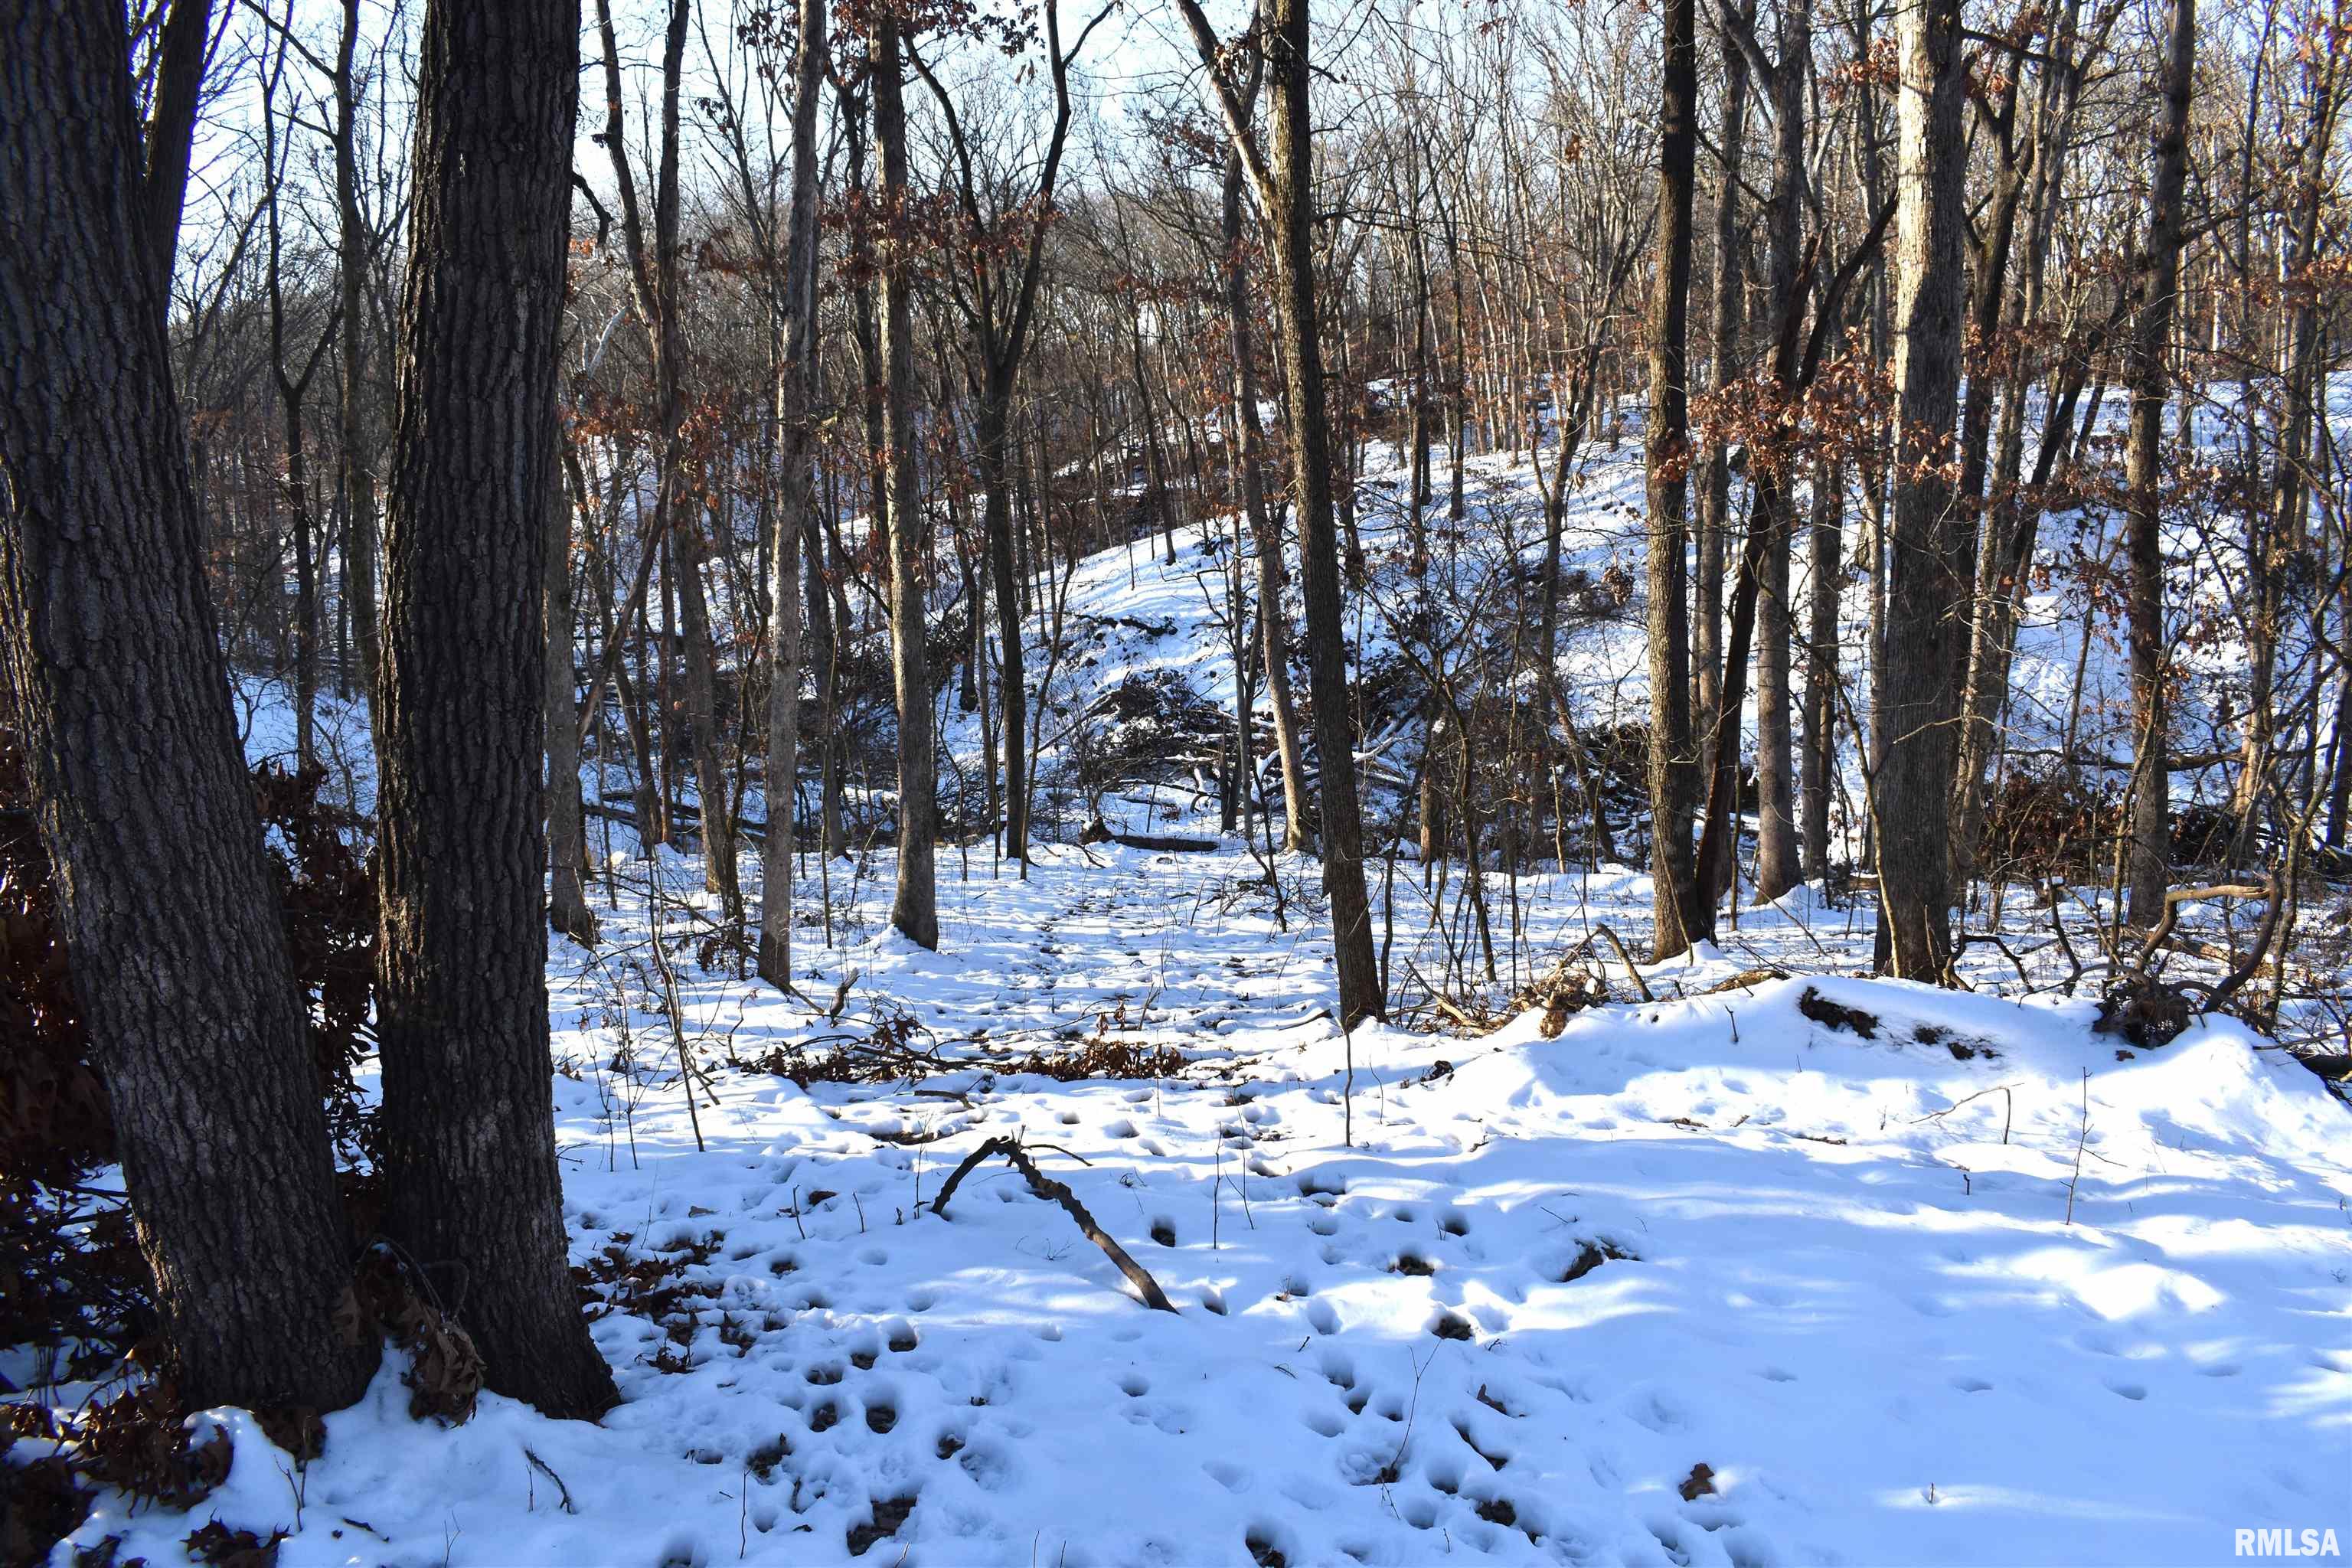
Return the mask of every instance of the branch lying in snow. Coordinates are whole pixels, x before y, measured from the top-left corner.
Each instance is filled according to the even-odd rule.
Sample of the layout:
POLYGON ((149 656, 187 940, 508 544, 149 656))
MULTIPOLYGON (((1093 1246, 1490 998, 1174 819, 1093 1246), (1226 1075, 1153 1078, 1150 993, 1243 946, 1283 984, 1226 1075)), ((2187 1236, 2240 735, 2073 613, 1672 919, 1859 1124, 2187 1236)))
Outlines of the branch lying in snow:
POLYGON ((1223 847, 1218 839, 1149 836, 1115 832, 1098 816, 1087 826, 1080 837, 1082 846, 1112 841, 1128 847, 1154 852, 1213 852, 1223 847))
POLYGON ((945 1207, 964 1177, 992 1154, 1002 1154, 1023 1173, 1034 1193, 1056 1202, 1071 1215, 1087 1237, 1099 1247, 1138 1291, 1147 1307, 1173 1313, 1176 1310, 1151 1275, 1134 1260, 1115 1238, 1103 1230, 1066 1185, 1046 1176, 1021 1146, 1009 1138, 990 1138, 967 1156, 951 1174, 930 1206, 932 1214, 943 1216, 945 1207))

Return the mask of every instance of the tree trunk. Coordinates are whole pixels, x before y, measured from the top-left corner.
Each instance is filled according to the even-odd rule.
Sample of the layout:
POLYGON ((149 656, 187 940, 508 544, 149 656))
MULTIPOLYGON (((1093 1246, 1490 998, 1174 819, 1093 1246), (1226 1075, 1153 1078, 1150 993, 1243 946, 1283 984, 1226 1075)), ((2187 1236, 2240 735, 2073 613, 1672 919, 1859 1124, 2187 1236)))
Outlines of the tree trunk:
POLYGON ((1805 657, 1806 678, 1801 752, 1801 875, 1817 883, 1828 876, 1830 803, 1836 778, 1835 728, 1839 674, 1840 594, 1843 573, 1841 558, 1845 474, 1843 464, 1826 462, 1815 468, 1811 533, 1811 589, 1805 657))
MULTIPOLYGON (((2250 627, 2249 709, 2232 805, 2239 819, 2235 858, 2250 863, 2266 778, 2276 716, 2271 712, 2289 556, 2302 549, 2308 513, 2305 470, 2314 432, 2315 402, 2323 384, 2319 370, 2320 311, 2310 293, 2297 289, 2288 309, 2280 349, 2285 412, 2265 507, 2249 509, 2248 556, 2253 612, 2250 627)), ((2329 150, 2334 144, 2343 58, 2340 51, 2305 66, 2312 96, 2288 254, 2281 258, 2282 274, 2294 279, 2317 258, 2329 150)))
POLYGON ((819 209, 816 174, 817 113, 828 56, 826 0, 800 0, 792 142, 792 199, 783 246, 783 343, 775 394, 779 494, 772 551, 771 660, 764 776, 768 826, 762 851, 762 902, 757 962, 760 976, 782 989, 791 985, 791 926, 803 626, 799 563, 802 542, 816 512, 812 465, 814 433, 809 422, 814 386, 819 209))
MULTIPOLYGON (((1714 263, 1711 293, 1712 351, 1708 389, 1720 394, 1740 378, 1739 341, 1744 325, 1745 281, 1742 257, 1744 241, 1738 228, 1740 176, 1744 163, 1746 106, 1750 73, 1746 53, 1727 37, 1722 52, 1723 82, 1717 196, 1714 214, 1714 263)), ((1728 442, 1719 437, 1708 442, 1700 476, 1696 604, 1692 611, 1692 656, 1696 683, 1694 716, 1697 734, 1705 738, 1710 782, 1727 763, 1736 775, 1738 725, 1733 724, 1733 756, 1717 757, 1723 647, 1724 583, 1730 528, 1730 472, 1728 442)), ((1741 9, 1741 22, 1752 26, 1756 7, 1750 0, 1741 9)))
MULTIPOLYGON (((542 591, 545 634, 544 723, 546 766, 548 853, 548 920, 551 930, 591 949, 597 940, 598 925, 583 889, 584 830, 580 787, 581 743, 574 677, 574 610, 571 570, 572 508, 560 478, 551 489, 542 591)), ((562 453, 583 514, 593 500, 575 459, 562 453)))
MULTIPOLYGON (((905 245, 892 245, 881 270, 881 356, 885 369, 883 447, 887 502, 894 687, 898 706, 898 852, 891 924, 919 946, 935 950, 939 941, 936 880, 936 758, 925 632, 924 535, 918 506, 918 444, 913 364, 912 295, 915 285, 905 245)), ((901 78, 899 26, 889 13, 877 13, 871 37, 873 113, 883 167, 882 193, 888 211, 911 199, 901 78)))
POLYGON ((1271 99, 1272 146, 1266 194, 1281 276, 1284 346, 1298 517, 1313 720, 1318 748, 1323 879, 1331 911, 1339 1018, 1344 1026, 1384 1016, 1385 1006, 1373 948, 1362 849, 1332 476, 1332 460, 1315 278, 1308 0, 1265 0, 1261 10, 1271 99))
POLYGON ((146 136, 144 187, 131 196, 141 210, 134 219, 143 228, 143 264, 152 269, 167 321, 178 234, 191 166, 194 134, 202 107, 205 69, 210 47, 210 0, 173 0, 161 31, 152 109, 146 136))
MULTIPOLYGON (((1221 237, 1224 247, 1226 302, 1234 359, 1244 498, 1255 550, 1261 647, 1285 795, 1283 850, 1296 853, 1308 848, 1307 800, 1303 744, 1288 661, 1288 624, 1283 604, 1283 539, 1265 496, 1264 440, 1255 354, 1253 315, 1257 307, 1249 295, 1244 257, 1242 195, 1243 172, 1239 153, 1229 147, 1224 166, 1221 237)), ((1426 453, 1420 458, 1422 482, 1426 485, 1426 453)))
POLYGON ((984 510, 984 534, 999 623, 1000 674, 1004 780, 1004 855, 1025 879, 1028 868, 1027 710, 1023 622, 1013 547, 1010 407, 1013 388, 1012 375, 990 375, 982 390, 977 434, 984 510))
POLYGON ((368 237, 360 206, 357 132, 358 99, 353 60, 359 34, 360 0, 343 0, 343 21, 334 86, 336 110, 334 152, 338 209, 338 325, 342 356, 339 424, 338 463, 346 511, 343 550, 344 595, 352 626, 362 687, 373 690, 379 650, 376 581, 377 529, 374 458, 365 413, 367 330, 363 308, 363 287, 368 263, 368 237))
POLYGON ((1687 313, 1693 245, 1692 208, 1697 113, 1694 0, 1664 0, 1661 142, 1655 274, 1651 309, 1650 382, 1645 459, 1648 520, 1647 621, 1652 711, 1648 774, 1653 817, 1654 960, 1685 952, 1698 922, 1690 834, 1698 790, 1698 764, 1691 727, 1685 510, 1688 463, 1687 313))
MULTIPOLYGON (((1963 689, 1951 855, 1953 883, 1964 895, 1975 877, 2000 706, 2005 701, 2023 569, 2030 563, 2040 514, 2014 493, 2021 473, 2028 359, 2021 342, 2012 353, 1997 433, 1989 511, 1977 565, 1976 595, 1968 671, 1963 689)), ((2003 325, 2014 334, 2040 320, 2046 264, 2054 227, 2073 98, 2071 61, 2080 0, 2064 0, 2047 44, 2054 62, 2044 66, 2034 102, 2032 178, 2021 279, 2010 296, 2003 325)), ((2053 394, 2072 363, 2063 357, 2052 376, 2053 394)), ((2066 417, 2045 413, 2045 442, 2048 424, 2066 417)))
POLYGON ((2129 826, 2128 919, 2133 925, 2151 928, 2161 916, 2168 879, 2169 794, 2165 678, 2164 593, 2160 505, 2163 413, 2168 384, 2167 355, 2176 313, 2184 217, 2188 128, 2196 48, 2196 0, 2171 0, 2164 89, 2164 115, 2154 151, 2138 319, 2128 352, 2126 372, 2130 387, 2126 458, 2129 639, 2137 762, 2129 826))
POLYGON ((1883 699, 1884 757, 1875 773, 1874 797, 1884 931, 1895 975, 1935 983, 1945 978, 1950 958, 1948 832, 1954 752, 1948 704, 1952 664, 1960 657, 1967 583, 1958 576, 1954 493, 1947 474, 1961 368, 1966 152, 1961 124, 1967 88, 1959 0, 1898 0, 1895 14, 1899 69, 1895 382, 1897 405, 1883 699))
POLYGON ((386 525, 385 645, 376 713, 380 782, 379 1015, 388 1231, 425 1268, 485 1357, 488 1385, 560 1416, 593 1417, 614 1401, 614 1383, 581 1318, 570 1277, 554 1144, 541 878, 545 860, 539 735, 543 698, 545 531, 557 467, 556 345, 563 297, 578 56, 578 0, 526 0, 492 8, 434 0, 421 33, 411 245, 401 315, 401 362, 386 525))
MULTIPOLYGON (((1791 652, 1793 613, 1790 601, 1790 561, 1795 532, 1794 456, 1784 453, 1759 482, 1753 526, 1762 531, 1756 656, 1758 857, 1756 899, 1768 903, 1789 892, 1799 881, 1791 725, 1791 652)), ((1806 191, 1805 143, 1811 30, 1810 0, 1781 0, 1774 79, 1776 133, 1770 273, 1777 310, 1773 372, 1784 395, 1796 393, 1796 346, 1805 315, 1800 252, 1806 191)), ((1730 733, 1736 753, 1738 715, 1733 714, 1730 733)))
POLYGON ((14 28, 0 65, 0 664, 26 742, 42 841, 58 870, 59 915, 94 1061, 104 1074, 124 1177, 184 1403, 337 1408, 361 1396, 376 1362, 376 1343, 345 1344, 329 1321, 349 1281, 351 1258, 302 1005, 289 964, 204 574, 203 528, 170 378, 163 279, 149 261, 121 9, 87 0, 14 28))

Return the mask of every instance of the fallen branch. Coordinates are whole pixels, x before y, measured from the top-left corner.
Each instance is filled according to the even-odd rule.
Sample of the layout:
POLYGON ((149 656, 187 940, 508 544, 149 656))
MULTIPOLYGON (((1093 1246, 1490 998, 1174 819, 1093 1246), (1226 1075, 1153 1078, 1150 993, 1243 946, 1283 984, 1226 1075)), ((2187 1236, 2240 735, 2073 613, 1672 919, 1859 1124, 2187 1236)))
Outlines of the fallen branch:
POLYGON ((1220 840, 1187 837, 1160 837, 1114 832, 1101 818, 1096 818, 1081 832, 1080 844, 1114 842, 1128 847, 1154 852, 1213 852, 1222 847, 1220 840))
POLYGON ((1008 1138, 990 1138, 968 1155, 951 1174, 931 1205, 931 1213, 943 1217, 946 1205, 963 1179, 992 1154, 1002 1154, 1024 1174, 1034 1194, 1055 1201, 1071 1215, 1085 1236, 1099 1247, 1137 1290, 1147 1307, 1173 1313, 1176 1310, 1151 1275, 1134 1260, 1114 1237, 1104 1231, 1067 1186, 1045 1175, 1019 1144, 1008 1138))

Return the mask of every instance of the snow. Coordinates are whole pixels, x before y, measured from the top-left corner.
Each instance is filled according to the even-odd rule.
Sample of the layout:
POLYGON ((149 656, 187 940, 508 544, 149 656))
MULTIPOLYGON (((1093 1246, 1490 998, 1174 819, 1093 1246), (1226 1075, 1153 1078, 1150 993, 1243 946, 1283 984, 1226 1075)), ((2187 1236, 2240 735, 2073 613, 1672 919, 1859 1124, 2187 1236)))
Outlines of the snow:
MULTIPOLYGON (((2306 1070, 2225 1019, 2146 1053, 2090 1032, 2094 1006, 1841 978, 1795 978, 1578 1013, 1549 1040, 1533 1013, 1483 1038, 1331 1025, 1328 942, 1309 915, 1279 932, 1241 854, 1178 856, 1052 848, 1031 879, 945 880, 941 952, 881 934, 887 859, 869 869, 832 950, 801 930, 814 1005, 856 973, 839 1016, 679 960, 689 1043, 709 1078, 698 1152, 666 1023, 629 963, 648 938, 647 883, 622 880, 601 960, 554 960, 559 1129, 574 1261, 669 1259, 684 1297, 595 1321, 625 1400, 600 1424, 554 1423, 494 1395, 459 1429, 412 1422, 393 1364, 302 1474, 236 1412, 231 1482, 187 1517, 105 1500, 65 1549, 121 1534, 121 1554, 166 1563, 205 1518, 286 1539, 281 1563, 2174 1563, 2228 1557, 2238 1526, 2352 1529, 2352 1145, 2345 1110, 2306 1070), (938 1068, 899 1084, 798 1086, 747 1064, 772 1046, 869 1035, 903 1005, 938 1068), (950 1168, 988 1136, 1018 1136, 1163 1286, 1180 1310, 1147 1311, 1065 1214, 995 1161, 968 1177, 942 1218, 927 1211, 950 1168), (1181 1046, 1193 1064, 1164 1080, 1057 1082, 998 1067, 1060 1031, 1181 1046), (1868 1041, 1801 1011, 1807 990, 1877 1016, 1868 1041), (887 1539, 856 1533, 912 1498, 887 1539)), ((692 863, 664 855, 662 916, 674 937, 699 893, 692 863)), ((1716 956, 1651 972, 1654 989, 1696 991, 1740 967, 1716 956)))
MULTIPOLYGON (((1616 999, 1546 1035, 1540 1011, 1479 1036, 1432 1032, 1432 1011, 1339 1035, 1314 862, 1260 859, 1231 838, 1209 855, 1044 843, 1025 880, 978 847, 940 853, 940 951, 928 953, 888 931, 889 853, 803 864, 794 891, 797 996, 695 964, 709 908, 691 858, 635 859, 619 833, 594 956, 559 943, 549 966, 567 1225, 625 1401, 599 1424, 553 1423, 494 1394, 459 1428, 413 1422, 394 1361, 300 1471, 239 1412, 216 1413, 237 1453, 229 1482, 187 1516, 107 1497, 56 1558, 116 1535, 121 1558, 171 1563, 207 1518, 284 1540, 281 1563, 1417 1563, 1455 1562, 1689 1564, 2215 1563, 2246 1529, 2352 1530, 2352 1119, 2284 1051, 2222 1018, 2147 1052, 2092 1031, 2095 1004, 2068 995, 2050 910, 2013 896, 1997 923, 2020 957, 1970 946, 1965 994, 1866 980, 1872 917, 1812 887, 1727 921, 1717 945, 1644 973, 1650 1004, 1604 949, 1592 961, 1616 999), (942 1218, 928 1207, 958 1162, 990 1137, 1018 1137, 1170 1294, 1175 1314, 1146 1310, 1103 1254, 1001 1160, 969 1175, 942 1218), (1188 1066, 1158 1080, 1057 1082, 1013 1066, 1094 1038, 1181 1051, 1188 1066), (798 1086, 771 1068, 883 1040, 920 1058, 892 1082, 798 1086), (1874 1038, 1824 1023, 1822 1001, 1874 1015, 1874 1038), (689 1116, 680 1045, 708 1086, 689 1116), (673 1024, 655 942, 679 987, 673 1024)), ((1234 691, 1220 605, 1230 521, 1181 531, 1173 567, 1152 539, 1082 562, 1043 731, 1049 789, 1091 704, 1127 676, 1170 670, 1229 710, 1234 691)), ((1642 947, 1652 901, 1647 876, 1606 864, 1491 879, 1499 967, 1483 984, 1409 859, 1374 887, 1395 995, 1445 973, 1496 1008, 1604 923, 1642 947)), ((2036 597, 2021 637, 2017 721, 2027 741, 2054 738, 2084 661, 2095 746, 2121 733, 2116 652, 2071 589, 2036 597)), ((1528 475, 1497 457, 1467 475, 1474 527, 1449 539, 1433 516, 1432 596, 1449 614, 1480 614, 1500 574, 1542 551, 1528 475)), ((1561 669, 1580 720, 1597 725, 1647 718, 1639 604, 1569 626, 1561 669)), ((1566 565, 1639 576, 1638 444, 1595 447, 1568 519, 1566 565)), ((1374 602, 1352 628, 1367 658, 1392 653, 1402 485, 1388 452, 1362 492, 1374 602)), ((1214 837, 1213 803, 1166 785, 1099 801, 1115 827, 1214 837)), ((372 797, 363 708, 332 705, 323 722, 352 805, 372 797)), ((290 746, 282 699, 243 688, 249 750, 290 746)), ((945 747, 979 777, 981 732, 943 694, 945 747)), ((2044 554, 2098 550, 2104 521, 2048 521, 2044 554)), ((2060 910, 2086 955, 2097 894, 2060 910)), ((2229 909, 2183 910, 2219 942, 2229 909)))

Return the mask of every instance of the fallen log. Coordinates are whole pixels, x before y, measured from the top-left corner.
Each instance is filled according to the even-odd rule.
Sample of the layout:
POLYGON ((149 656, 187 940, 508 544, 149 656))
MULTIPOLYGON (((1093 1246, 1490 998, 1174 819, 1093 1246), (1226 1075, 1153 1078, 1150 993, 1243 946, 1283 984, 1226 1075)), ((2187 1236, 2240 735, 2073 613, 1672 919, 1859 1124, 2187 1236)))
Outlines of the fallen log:
POLYGON ((1080 835, 1079 843, 1088 845, 1109 842, 1146 851, 1176 853, 1190 852, 1214 852, 1222 847, 1220 840, 1129 834, 1112 831, 1101 818, 1097 817, 1089 823, 1080 835))
POLYGON ((964 1159, 953 1172, 931 1205, 932 1214, 944 1217, 944 1208, 965 1176, 992 1154, 1002 1154, 1023 1173, 1034 1194, 1055 1202, 1070 1214, 1084 1235, 1100 1247, 1151 1309, 1171 1312, 1177 1310, 1150 1274, 1134 1260, 1117 1240, 1103 1230, 1066 1185, 1045 1175, 1019 1144, 1007 1137, 989 1138, 964 1159))

